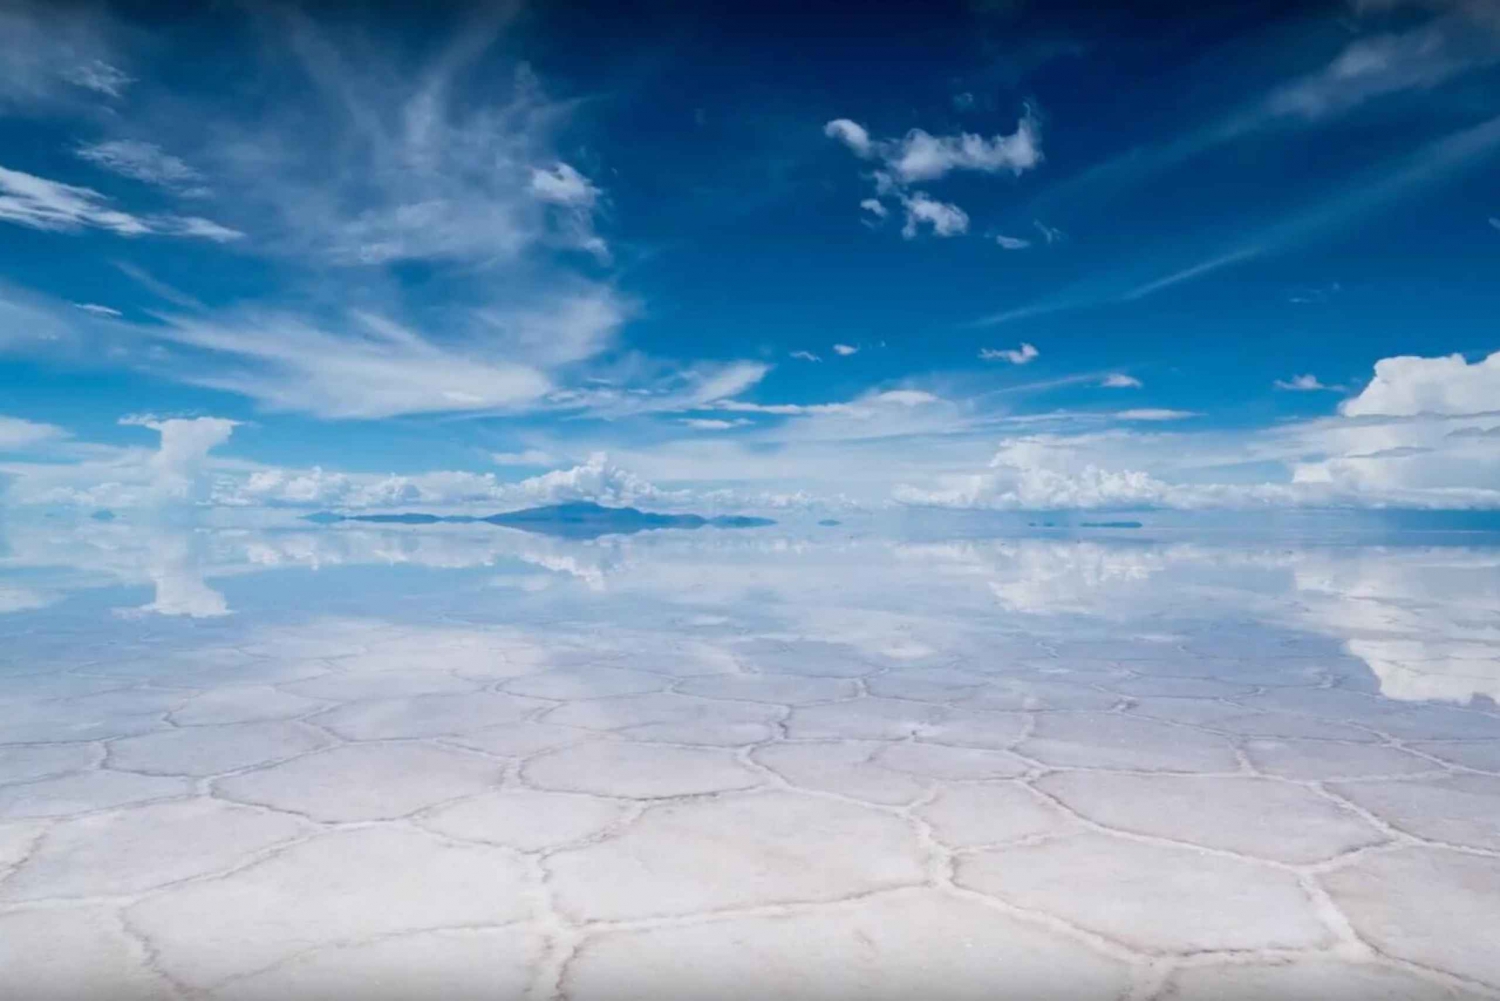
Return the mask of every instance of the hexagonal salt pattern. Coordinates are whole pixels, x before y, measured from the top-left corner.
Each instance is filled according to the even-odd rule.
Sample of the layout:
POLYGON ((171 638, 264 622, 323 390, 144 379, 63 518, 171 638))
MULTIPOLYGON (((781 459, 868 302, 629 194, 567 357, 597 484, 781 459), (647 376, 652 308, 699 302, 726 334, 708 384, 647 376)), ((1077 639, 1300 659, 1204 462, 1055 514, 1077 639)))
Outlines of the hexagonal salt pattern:
MULTIPOLYGON (((1326 596, 1252 594, 1237 616, 1196 605, 1193 589, 1155 588, 1151 615, 1133 616, 1110 595, 1097 619, 1072 595, 1060 617, 1022 581, 926 573, 923 561, 953 554, 919 549, 894 562, 864 548, 835 586, 788 598, 797 549, 735 554, 756 582, 756 602, 702 588, 697 553, 662 592, 547 589, 527 610, 480 592, 419 593, 391 615, 320 619, 299 607, 280 625, 232 617, 175 631, 145 618, 112 618, 119 638, 80 652, 68 638, 1 625, 0 770, 0 997, 31 1000, 198 998, 249 1001, 359 997, 603 1001, 759 998, 1100 1001, 1462 1001, 1500 997, 1500 962, 1492 943, 1500 894, 1500 713, 1478 688, 1443 704, 1382 694, 1399 649, 1367 663, 1306 625, 1326 596), (1290 627, 1243 617, 1283 598, 1290 627)), ((1379 644, 1386 630, 1427 628, 1433 604, 1396 604, 1365 620, 1366 594, 1348 628, 1379 644)), ((1463 669, 1482 679, 1487 647, 1470 636, 1463 669)), ((1472 609, 1448 630, 1478 630, 1472 609)))

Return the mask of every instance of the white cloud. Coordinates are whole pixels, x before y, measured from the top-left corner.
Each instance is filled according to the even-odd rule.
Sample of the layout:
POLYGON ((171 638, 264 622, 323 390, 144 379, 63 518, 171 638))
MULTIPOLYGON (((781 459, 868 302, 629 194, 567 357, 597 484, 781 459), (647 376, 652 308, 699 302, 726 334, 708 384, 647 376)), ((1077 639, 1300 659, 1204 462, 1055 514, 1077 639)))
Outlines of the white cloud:
POLYGON ((1124 293, 1121 298, 1126 301, 1136 300, 1181 283, 1195 279, 1257 256, 1262 252, 1258 247, 1244 248, 1209 259, 1171 273, 1138 286, 1124 293))
POLYGON ((841 343, 832 345, 835 353, 841 356, 851 356, 859 352, 859 347, 841 343))
POLYGON ((946 136, 935 136, 921 129, 913 129, 900 139, 875 141, 863 126, 848 119, 834 119, 825 126, 825 134, 839 141, 861 158, 878 158, 897 183, 903 184, 940 179, 952 171, 973 171, 987 173, 1007 171, 1017 175, 1038 165, 1042 158, 1036 120, 1028 114, 1019 120, 1015 133, 988 138, 968 133, 946 136))
POLYGON ((122 139, 81 145, 75 150, 79 157, 113 173, 181 193, 196 196, 207 195, 207 189, 202 186, 203 176, 181 159, 165 152, 160 146, 146 141, 122 139))
POLYGON ((108 306, 92 303, 73 303, 75 307, 93 315, 108 318, 117 318, 123 314, 118 310, 108 306))
POLYGON ((63 73, 64 78, 75 85, 115 98, 121 97, 124 89, 135 80, 117 67, 101 60, 94 60, 89 62, 77 64, 66 69, 63 73))
POLYGON ((1050 245, 1060 242, 1066 238, 1064 233, 1061 229, 1047 225, 1038 220, 1033 220, 1033 224, 1047 244, 1050 245))
POLYGON ((791 351, 789 357, 810 362, 820 362, 821 358, 817 354, 804 350, 791 351))
POLYGON ((1444 415, 1471 414, 1500 410, 1500 350, 1470 365, 1462 355, 1429 358, 1405 356, 1387 358, 1376 362, 1374 378, 1359 395, 1340 404, 1340 413, 1345 416, 1382 415, 1408 416, 1427 413, 1444 415))
POLYGON ((1322 384, 1316 376, 1310 373, 1295 375, 1289 380, 1274 380, 1274 386, 1279 389, 1293 391, 1310 391, 1327 390, 1333 388, 1322 384))
POLYGON ((1160 408, 1138 408, 1119 411, 1113 415, 1118 419, 1128 421, 1143 421, 1150 422, 1173 421, 1199 416, 1197 412, 1181 410, 1160 408))
POLYGON ((122 418, 121 425, 146 427, 159 433, 157 449, 89 447, 82 461, 0 465, 0 471, 10 475, 5 501, 22 505, 72 505, 87 508, 148 507, 166 504, 200 503, 209 500, 204 476, 210 450, 228 440, 237 422, 219 418, 164 418, 144 415, 122 418))
POLYGON ((1031 343, 1022 343, 1018 349, 1002 349, 980 348, 979 356, 982 360, 991 361, 1004 361, 1014 365, 1024 365, 1028 364, 1039 356, 1040 352, 1031 343))
POLYGON ((1449 12, 1409 30, 1361 38, 1350 43, 1330 64, 1318 71, 1275 90, 1267 100, 1263 113, 1270 116, 1296 116, 1315 120, 1347 110, 1378 96, 1408 91, 1429 89, 1455 76, 1500 61, 1500 26, 1491 3, 1452 4, 1449 12))
POLYGON ((74 231, 85 228, 103 229, 124 236, 152 234, 208 238, 218 243, 243 235, 202 218, 169 215, 139 216, 110 207, 108 199, 94 189, 71 185, 0 167, 0 219, 37 229, 52 231, 74 231))
POLYGON ((555 456, 543 450, 535 449, 528 449, 520 452, 505 453, 501 452, 490 453, 490 459, 498 465, 507 466, 545 466, 555 464, 558 460, 555 456))
POLYGON ((481 350, 478 345, 443 345, 376 314, 354 313, 349 328, 335 332, 290 316, 249 314, 222 322, 179 316, 152 330, 157 338, 194 352, 176 376, 182 381, 246 395, 270 409, 305 412, 328 418, 378 418, 406 414, 513 408, 539 400, 553 387, 550 379, 536 367, 507 360, 501 350, 481 350))
POLYGON ((602 195, 601 190, 569 164, 559 161, 551 170, 533 169, 528 188, 533 197, 542 202, 559 207, 567 212, 566 227, 577 245, 605 261, 609 259, 608 244, 594 232, 593 213, 602 195))
POLYGON ((1031 247, 1031 241, 1026 239, 1004 235, 997 235, 995 239, 998 245, 1005 250, 1021 250, 1031 247))
POLYGON ((1111 373, 1099 384, 1104 388, 1142 388, 1142 382, 1137 378, 1121 373, 1111 373))
POLYGON ((1490 226, 1500 232, 1500 217, 1490 217, 1488 220, 1490 226))
POLYGON ((684 418, 679 421, 684 425, 695 430, 712 431, 727 430, 737 427, 751 425, 752 421, 743 418, 732 420, 697 418, 684 418))
POLYGON ((969 217, 961 208, 953 204, 937 201, 919 191, 909 196, 902 196, 901 201, 907 215, 901 233, 904 239, 914 239, 923 225, 929 226, 933 235, 940 237, 956 236, 966 232, 969 225, 969 217))
POLYGON ((865 210, 871 213, 876 217, 882 219, 886 218, 889 213, 886 207, 876 198, 866 198, 860 202, 860 207, 865 210))
POLYGON ((865 157, 871 154, 872 144, 868 131, 861 125, 848 119, 841 119, 830 120, 824 127, 824 134, 842 143, 857 155, 865 157))
POLYGON ((0 415, 0 451, 19 451, 40 444, 55 442, 68 437, 68 432, 61 428, 53 425, 35 422, 25 419, 0 415))

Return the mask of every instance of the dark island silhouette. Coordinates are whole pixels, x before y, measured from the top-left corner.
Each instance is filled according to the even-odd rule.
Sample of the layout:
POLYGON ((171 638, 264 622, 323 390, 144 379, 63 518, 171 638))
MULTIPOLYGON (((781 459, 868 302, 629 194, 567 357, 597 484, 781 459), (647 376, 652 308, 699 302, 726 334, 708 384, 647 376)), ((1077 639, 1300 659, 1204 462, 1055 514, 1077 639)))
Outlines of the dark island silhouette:
POLYGON ((484 523, 543 534, 575 538, 592 538, 612 534, 628 534, 657 529, 742 528, 762 527, 776 524, 772 519, 741 516, 724 516, 709 518, 694 514, 670 514, 647 512, 629 507, 607 507, 590 502, 573 502, 481 516, 410 513, 350 515, 325 511, 304 516, 304 520, 320 524, 351 522, 383 524, 421 525, 444 523, 474 524, 484 523))

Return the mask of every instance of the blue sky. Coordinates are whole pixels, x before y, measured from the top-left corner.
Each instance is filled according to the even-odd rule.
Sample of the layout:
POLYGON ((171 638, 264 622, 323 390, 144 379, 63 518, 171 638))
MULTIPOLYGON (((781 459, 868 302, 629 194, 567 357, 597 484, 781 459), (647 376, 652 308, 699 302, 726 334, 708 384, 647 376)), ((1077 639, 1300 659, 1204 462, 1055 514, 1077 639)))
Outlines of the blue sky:
POLYGON ((310 8, 0 5, 0 250, 0 504, 10 507, 504 507, 562 499, 717 509, 890 507, 1077 508, 1296 506, 1500 507, 1500 6, 1490 0, 1366 0, 1356 3, 1238 3, 1185 14, 1167 5, 962 4, 837 6, 622 4, 443 6, 420 16, 362 4, 310 8))

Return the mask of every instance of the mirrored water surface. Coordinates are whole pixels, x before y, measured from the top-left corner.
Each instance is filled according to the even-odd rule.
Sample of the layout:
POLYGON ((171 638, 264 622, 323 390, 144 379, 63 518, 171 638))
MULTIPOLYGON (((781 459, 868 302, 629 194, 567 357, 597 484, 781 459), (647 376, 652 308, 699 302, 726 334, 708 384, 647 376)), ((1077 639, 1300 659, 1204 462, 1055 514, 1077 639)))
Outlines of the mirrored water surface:
POLYGON ((658 532, 575 540, 485 525, 157 526, 113 521, 7 524, 0 549, 0 996, 34 998, 841 998, 1420 999, 1500 996, 1500 575, 1494 536, 1330 540, 1119 530, 992 535, 819 526, 658 532))

